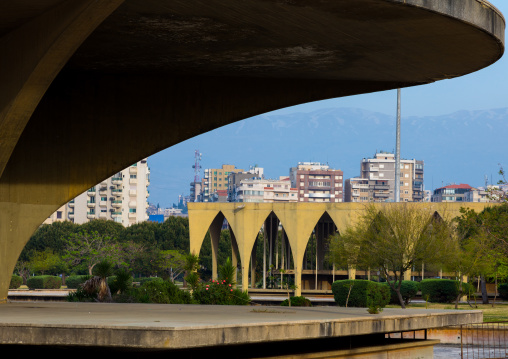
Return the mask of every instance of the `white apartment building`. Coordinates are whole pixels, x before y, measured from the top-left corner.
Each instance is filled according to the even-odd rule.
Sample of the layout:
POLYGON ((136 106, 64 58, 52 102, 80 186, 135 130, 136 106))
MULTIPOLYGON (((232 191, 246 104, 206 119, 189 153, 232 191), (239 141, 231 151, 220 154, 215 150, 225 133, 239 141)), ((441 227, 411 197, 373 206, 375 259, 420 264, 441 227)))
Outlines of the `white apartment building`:
POLYGON ((288 177, 283 177, 278 180, 262 179, 248 179, 242 180, 239 186, 235 187, 235 201, 240 202, 267 202, 271 203, 276 202, 298 202, 298 193, 296 188, 291 188, 291 184, 288 177))
POLYGON ((126 227, 130 225, 148 220, 148 216, 147 212, 149 192, 148 187, 150 183, 150 172, 146 159, 144 159, 101 182, 75 198, 60 208, 49 217, 44 223, 68 220, 78 224, 84 223, 94 219, 100 219, 113 220, 124 225, 126 227))

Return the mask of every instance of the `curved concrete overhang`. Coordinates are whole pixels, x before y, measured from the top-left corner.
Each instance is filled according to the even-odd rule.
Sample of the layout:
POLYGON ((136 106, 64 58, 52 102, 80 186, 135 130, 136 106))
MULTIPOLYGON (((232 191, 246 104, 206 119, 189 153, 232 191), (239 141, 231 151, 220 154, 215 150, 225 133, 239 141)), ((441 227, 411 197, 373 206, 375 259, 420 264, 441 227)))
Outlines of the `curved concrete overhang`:
MULTIPOLYGON (((19 253, 35 228, 58 207, 93 185, 145 157, 189 138, 244 118, 299 103, 423 84, 467 74, 486 67, 498 60, 504 52, 504 17, 485 0, 295 0, 288 1, 238 0, 20 0, 0 5, 0 272, 8 273, 13 267, 19 253)), ((0 289, 5 288, 7 277, 0 277, 0 289)))

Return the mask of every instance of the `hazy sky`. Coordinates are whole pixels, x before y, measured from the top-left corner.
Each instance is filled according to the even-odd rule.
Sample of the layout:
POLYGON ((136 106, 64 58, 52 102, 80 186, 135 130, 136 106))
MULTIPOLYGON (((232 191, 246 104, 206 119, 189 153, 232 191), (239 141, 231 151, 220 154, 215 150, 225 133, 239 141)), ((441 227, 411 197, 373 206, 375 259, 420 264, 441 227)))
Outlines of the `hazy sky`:
MULTIPOLYGON (((451 113, 461 110, 478 110, 508 107, 508 57, 505 55, 494 64, 484 69, 468 75, 454 79, 438 81, 432 84, 402 89, 402 127, 404 122, 404 116, 431 116, 451 113)), ((189 184, 193 178, 193 172, 192 167, 195 148, 204 152, 202 164, 204 168, 220 167, 223 162, 207 149, 208 145, 215 133, 220 138, 220 128, 207 134, 199 136, 160 152, 150 157, 148 162, 151 169, 150 202, 166 207, 177 201, 178 194, 189 195, 189 184)), ((354 107, 387 114, 396 116, 396 90, 382 92, 334 99, 303 104, 274 111, 278 114, 288 114, 296 112, 310 112, 321 108, 340 107, 354 107)), ((508 0, 492 0, 491 3, 508 17, 508 0)), ((259 165, 265 168, 265 174, 273 172, 263 160, 264 156, 260 154, 259 165)), ((366 155, 371 155, 376 149, 366 148, 366 155)), ((241 168, 247 168, 247 164, 239 163, 232 163, 241 168)), ((497 173, 497 161, 493 166, 492 171, 497 173)), ((393 146, 387 144, 386 148, 394 147, 395 138, 393 138, 393 146)), ((346 178, 357 174, 345 174, 346 178)), ((425 183, 426 188, 430 189, 429 183, 425 183)), ((296 164, 288 163, 288 168, 296 164)), ((460 177, 454 180, 461 183, 460 177)), ((475 187, 481 184, 470 183, 475 187)), ((369 146, 360 142, 360 146, 369 146)), ((287 173, 280 173, 279 175, 287 175, 287 173)))

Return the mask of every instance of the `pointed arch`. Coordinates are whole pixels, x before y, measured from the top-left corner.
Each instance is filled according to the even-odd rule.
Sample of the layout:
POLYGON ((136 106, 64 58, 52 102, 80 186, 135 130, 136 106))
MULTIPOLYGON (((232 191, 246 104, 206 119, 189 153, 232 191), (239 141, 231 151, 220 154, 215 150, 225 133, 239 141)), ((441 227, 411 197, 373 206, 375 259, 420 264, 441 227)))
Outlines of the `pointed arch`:
POLYGON ((296 288, 295 295, 301 295, 301 279, 304 253, 306 249, 309 238, 316 224, 324 213, 324 206, 306 203, 287 203, 274 208, 275 213, 281 222, 286 231, 292 249, 295 275, 295 282, 296 288))
POLYGON ((211 225, 214 219, 216 218, 220 211, 218 207, 214 207, 208 206, 199 208, 192 203, 189 203, 189 225, 190 247, 190 253, 195 255, 199 255, 205 236, 211 225))
POLYGON ((242 271, 242 290, 248 291, 249 278, 248 273, 250 262, 250 258, 253 247, 260 229, 272 210, 272 203, 254 203, 250 204, 247 210, 244 203, 229 203, 227 204, 222 204, 221 208, 233 232, 234 232, 240 258, 242 271))

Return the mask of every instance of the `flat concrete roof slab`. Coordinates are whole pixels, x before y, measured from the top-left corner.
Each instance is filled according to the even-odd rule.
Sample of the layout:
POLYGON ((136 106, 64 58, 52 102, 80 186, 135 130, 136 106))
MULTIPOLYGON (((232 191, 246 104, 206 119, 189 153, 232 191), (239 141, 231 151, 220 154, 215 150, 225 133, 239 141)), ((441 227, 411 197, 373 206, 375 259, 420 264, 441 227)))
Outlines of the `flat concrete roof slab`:
POLYGON ((168 305, 134 304, 68 303, 11 302, 0 307, 0 344, 49 345, 92 346, 153 349, 178 349, 264 342, 341 337, 428 329, 468 323, 482 322, 483 316, 482 311, 466 311, 386 308, 380 315, 370 315, 365 308, 318 307, 236 306, 168 305))

